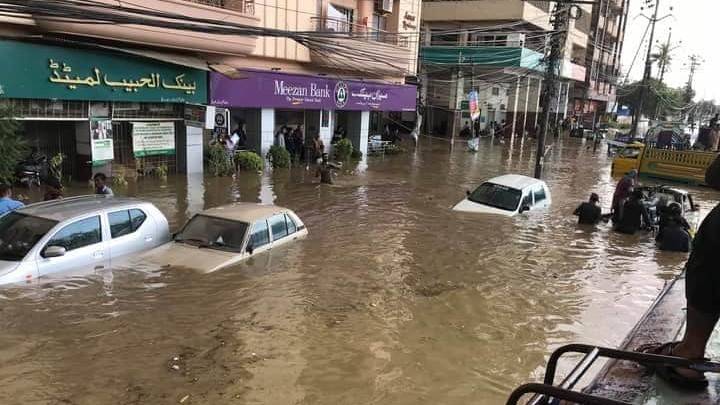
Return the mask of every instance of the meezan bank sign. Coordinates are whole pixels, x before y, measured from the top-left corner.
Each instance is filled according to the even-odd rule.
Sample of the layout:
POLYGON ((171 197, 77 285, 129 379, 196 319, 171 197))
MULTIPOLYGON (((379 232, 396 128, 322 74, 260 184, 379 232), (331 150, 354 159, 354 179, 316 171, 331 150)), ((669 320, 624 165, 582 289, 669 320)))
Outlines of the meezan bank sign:
POLYGON ((417 90, 415 86, 405 85, 394 85, 356 81, 346 81, 314 76, 292 75, 272 72, 242 71, 240 79, 231 79, 221 74, 211 72, 210 83, 211 104, 222 107, 308 109, 370 111, 415 111, 416 105, 417 90))

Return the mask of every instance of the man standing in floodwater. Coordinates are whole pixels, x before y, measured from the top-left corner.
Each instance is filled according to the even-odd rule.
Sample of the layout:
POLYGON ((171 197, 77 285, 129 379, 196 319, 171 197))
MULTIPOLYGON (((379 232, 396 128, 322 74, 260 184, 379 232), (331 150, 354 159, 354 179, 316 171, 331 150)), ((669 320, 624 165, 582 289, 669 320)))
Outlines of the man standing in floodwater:
MULTIPOLYGON (((693 242, 692 251, 685 267, 686 277, 685 283, 687 307, 687 318, 685 332, 682 341, 660 344, 648 344, 637 349, 642 352, 680 357, 700 361, 705 358, 706 347, 713 331, 720 317, 720 260, 720 203, 707 216, 702 223, 693 242)), ((709 385, 703 373, 691 369, 663 366, 654 368, 659 377, 680 388, 703 390, 709 385)), ((706 172, 706 184, 720 191, 720 158, 716 158, 706 172)))
POLYGON ((574 215, 579 217, 578 222, 579 224, 592 225, 596 225, 601 221, 602 217, 602 212, 600 207, 598 206, 599 198, 598 194, 592 192, 588 202, 583 203, 574 211, 574 215))

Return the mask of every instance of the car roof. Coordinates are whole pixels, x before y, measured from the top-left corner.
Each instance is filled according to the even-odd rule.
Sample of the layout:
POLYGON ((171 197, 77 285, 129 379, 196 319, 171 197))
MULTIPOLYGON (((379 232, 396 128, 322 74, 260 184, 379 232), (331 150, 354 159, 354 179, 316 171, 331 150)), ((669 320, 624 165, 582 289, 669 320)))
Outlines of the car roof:
POLYGON ((208 209, 202 212, 201 214, 222 218, 249 223, 281 213, 292 212, 289 209, 271 204, 243 203, 238 202, 208 209))
POLYGON ((137 206, 141 204, 147 204, 147 202, 138 199, 126 197, 120 197, 101 195, 85 195, 83 196, 71 197, 55 200, 31 204, 17 210, 17 212, 29 215, 60 221, 70 219, 97 211, 105 210, 130 206, 137 206))
POLYGON ((488 182, 521 190, 531 186, 540 184, 545 185, 543 181, 530 177, 522 175, 512 174, 508 174, 489 179, 488 182))

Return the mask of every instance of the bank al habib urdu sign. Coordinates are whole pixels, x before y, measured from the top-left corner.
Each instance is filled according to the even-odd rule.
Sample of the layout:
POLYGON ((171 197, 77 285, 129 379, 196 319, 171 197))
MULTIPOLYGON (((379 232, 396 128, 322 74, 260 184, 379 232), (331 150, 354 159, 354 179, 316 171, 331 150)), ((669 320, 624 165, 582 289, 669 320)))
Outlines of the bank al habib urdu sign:
POLYGON ((341 110, 415 111, 416 105, 417 90, 415 86, 397 85, 309 76, 282 74, 267 72, 243 71, 241 79, 231 79, 220 74, 210 73, 211 104, 218 106, 256 108, 260 107, 341 110))
POLYGON ((25 98, 71 100, 198 103, 203 104, 207 101, 207 75, 204 71, 132 56, 101 51, 59 47, 6 40, 1 40, 0 45, 0 52, 5 62, 0 64, 0 86, 3 90, 3 96, 9 98, 25 98))

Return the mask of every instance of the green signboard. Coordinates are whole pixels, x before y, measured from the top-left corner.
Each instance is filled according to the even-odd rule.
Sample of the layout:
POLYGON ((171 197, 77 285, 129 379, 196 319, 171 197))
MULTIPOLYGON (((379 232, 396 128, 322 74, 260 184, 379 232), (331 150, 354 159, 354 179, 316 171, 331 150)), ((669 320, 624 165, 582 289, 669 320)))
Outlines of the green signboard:
POLYGON ((0 96, 8 98, 23 98, 73 100, 190 103, 203 104, 207 102, 207 72, 200 70, 120 53, 43 45, 0 39, 0 54, 3 58, 0 68, 0 96))

